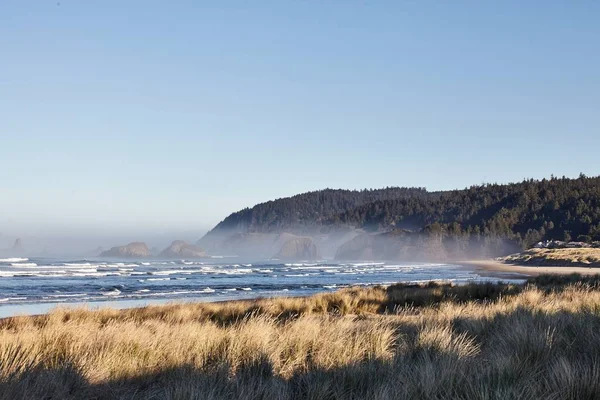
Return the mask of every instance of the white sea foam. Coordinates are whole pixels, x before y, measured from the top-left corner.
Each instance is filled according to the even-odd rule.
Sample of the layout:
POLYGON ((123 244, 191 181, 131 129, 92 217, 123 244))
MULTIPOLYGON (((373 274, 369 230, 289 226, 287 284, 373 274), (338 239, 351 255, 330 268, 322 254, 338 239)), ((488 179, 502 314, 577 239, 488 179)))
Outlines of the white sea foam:
POLYGON ((316 265, 305 265, 301 264, 298 267, 295 263, 294 265, 296 265, 289 269, 300 270, 322 270, 335 269, 339 269, 340 267, 341 266, 321 265, 322 266, 316 265))
POLYGON ((33 274, 26 271, 0 271, 0 277, 14 277, 20 275, 30 275, 33 274))
POLYGON ((365 262, 361 263, 353 263, 349 265, 358 267, 362 266, 366 266, 379 265, 383 265, 386 263, 384 262, 365 262))
POLYGON ((119 276, 123 275, 117 272, 86 272, 84 273, 72 273, 71 276, 76 277, 100 277, 115 276, 119 276))
POLYGON ((97 269, 95 268, 83 268, 81 269, 77 269, 71 270, 75 273, 84 273, 82 274, 89 273, 93 273, 97 272, 97 269))
POLYGON ((169 292, 161 292, 151 293, 146 296, 154 296, 158 297, 169 296, 173 296, 191 294, 197 294, 214 293, 215 291, 216 290, 209 288, 211 287, 207 287, 207 288, 199 290, 180 290, 169 292))
POLYGON ((20 258, 16 257, 14 258, 10 258, 0 259, 0 263, 5 263, 22 262, 29 261, 29 259, 27 258, 20 258))
POLYGON ((64 268, 63 266, 43 265, 38 265, 34 263, 23 263, 19 264, 11 264, 11 266, 23 268, 29 268, 37 270, 55 270, 58 268, 62 270, 64 268))
POLYGON ((18 301, 27 300, 27 297, 8 297, 6 298, 0 298, 0 304, 1 302, 18 301))
POLYGON ((163 270, 159 271, 155 271, 148 273, 151 275, 155 275, 160 276, 167 275, 178 274, 182 272, 182 270, 163 270))
POLYGON ((105 296, 117 296, 121 294, 121 291, 117 289, 114 289, 114 290, 107 292, 102 292, 101 294, 105 296))

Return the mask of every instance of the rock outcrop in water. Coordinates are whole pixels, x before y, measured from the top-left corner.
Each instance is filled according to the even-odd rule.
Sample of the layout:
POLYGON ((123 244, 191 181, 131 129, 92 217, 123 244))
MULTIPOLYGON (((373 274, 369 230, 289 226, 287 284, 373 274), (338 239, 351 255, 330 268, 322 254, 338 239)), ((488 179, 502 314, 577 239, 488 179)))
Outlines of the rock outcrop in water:
POLYGON ((146 244, 142 242, 133 242, 123 246, 115 246, 108 250, 104 251, 100 254, 101 257, 122 258, 140 258, 149 257, 152 255, 146 244))
POLYGON ((3 256, 13 257, 18 256, 24 256, 26 252, 22 244, 22 240, 18 237, 11 248, 0 249, 0 255, 3 256))
POLYGON ((279 251, 275 256, 275 258, 285 259, 308 260, 316 260, 319 256, 318 249, 312 238, 308 237, 292 237, 283 243, 279 251))
POLYGON ((472 258, 485 258, 494 257, 499 254, 515 252, 518 248, 511 241, 500 238, 480 238, 476 239, 469 237, 460 238, 452 237, 445 237, 441 235, 431 235, 405 230, 395 230, 390 232, 380 233, 372 233, 360 235, 343 244, 338 250, 335 256, 336 260, 385 260, 435 262, 451 260, 462 260, 472 258))
POLYGON ((379 234, 366 234, 358 236, 341 246, 336 255, 336 259, 345 260, 391 260, 414 261, 430 261, 443 260, 448 258, 448 252, 440 237, 432 237, 403 230, 397 230, 379 234))
POLYGON ((17 238, 12 248, 13 251, 21 252, 24 251, 22 244, 22 240, 19 238, 17 238))
POLYGON ((206 252, 201 248, 195 245, 189 244, 181 240, 177 240, 172 242, 170 246, 163 250, 159 255, 159 257, 164 258, 197 258, 206 257, 206 252))

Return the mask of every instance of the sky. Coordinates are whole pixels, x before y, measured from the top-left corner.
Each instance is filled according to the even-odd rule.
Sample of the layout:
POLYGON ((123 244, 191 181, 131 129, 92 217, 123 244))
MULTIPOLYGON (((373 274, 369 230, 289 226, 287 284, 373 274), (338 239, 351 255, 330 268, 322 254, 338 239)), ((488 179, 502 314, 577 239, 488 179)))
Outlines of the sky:
POLYGON ((485 182, 510 182, 532 177, 595 175, 600 171, 600 23, 600 1, 532 1, 474 2, 297 0, 281 1, 144 1, 4 0, 0 3, 0 233, 3 237, 102 234, 136 235, 187 232, 192 236, 214 225, 232 212, 267 200, 323 188, 373 188, 387 186, 419 186, 434 190, 460 188, 485 182))

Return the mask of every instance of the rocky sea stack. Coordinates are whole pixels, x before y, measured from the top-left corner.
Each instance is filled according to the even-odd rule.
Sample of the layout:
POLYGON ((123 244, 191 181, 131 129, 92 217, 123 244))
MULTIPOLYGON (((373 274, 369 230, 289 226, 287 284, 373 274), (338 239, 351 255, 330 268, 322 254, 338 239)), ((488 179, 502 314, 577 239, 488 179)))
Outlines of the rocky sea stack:
POLYGON ((138 258, 149 257, 152 255, 146 244, 142 242, 133 242, 123 246, 115 246, 108 250, 104 251, 99 255, 102 257, 125 258, 138 258))
POLYGON ((317 247, 312 238, 308 237, 295 237, 285 242, 279 251, 275 256, 276 258, 287 259, 291 259, 314 260, 320 257, 319 255, 317 247))
POLYGON ((159 255, 159 257, 164 258, 197 258, 206 257, 206 252, 201 248, 195 245, 189 244, 187 242, 180 240, 176 240, 168 247, 162 251, 159 255))

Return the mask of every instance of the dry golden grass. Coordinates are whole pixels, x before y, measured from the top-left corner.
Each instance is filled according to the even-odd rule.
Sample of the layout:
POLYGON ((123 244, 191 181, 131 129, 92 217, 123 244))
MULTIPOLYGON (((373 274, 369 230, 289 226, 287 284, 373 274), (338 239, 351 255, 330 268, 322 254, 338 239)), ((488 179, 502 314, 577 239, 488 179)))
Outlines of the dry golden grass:
POLYGON ((432 284, 423 286, 397 285, 387 288, 351 289, 305 298, 292 298, 209 304, 204 303, 157 306, 119 311, 109 309, 96 311, 59 309, 43 316, 0 319, 0 398, 5 399, 353 399, 592 399, 600 397, 600 286, 598 277, 542 277, 524 286, 486 284, 459 286, 432 284))
POLYGON ((521 265, 548 266, 594 267, 600 267, 600 248, 571 248, 543 249, 533 248, 526 251, 500 258, 503 262, 521 265))

